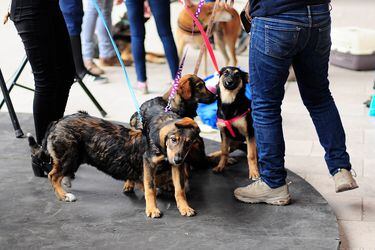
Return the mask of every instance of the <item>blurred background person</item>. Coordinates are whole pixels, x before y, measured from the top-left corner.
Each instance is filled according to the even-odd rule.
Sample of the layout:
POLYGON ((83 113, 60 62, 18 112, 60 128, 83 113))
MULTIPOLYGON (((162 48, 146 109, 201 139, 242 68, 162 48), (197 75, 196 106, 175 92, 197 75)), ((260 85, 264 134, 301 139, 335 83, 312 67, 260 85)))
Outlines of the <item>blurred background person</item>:
POLYGON ((155 19, 158 33, 163 45, 170 71, 172 80, 174 78, 178 70, 179 62, 177 50, 171 28, 170 19, 170 4, 169 0, 151 0, 147 1, 137 0, 126 0, 125 4, 126 4, 128 16, 130 24, 132 53, 133 55, 136 71, 137 79, 137 89, 146 95, 148 92, 148 87, 146 70, 145 51, 144 41, 145 39, 145 30, 144 21, 145 15, 149 15, 151 11, 155 19))

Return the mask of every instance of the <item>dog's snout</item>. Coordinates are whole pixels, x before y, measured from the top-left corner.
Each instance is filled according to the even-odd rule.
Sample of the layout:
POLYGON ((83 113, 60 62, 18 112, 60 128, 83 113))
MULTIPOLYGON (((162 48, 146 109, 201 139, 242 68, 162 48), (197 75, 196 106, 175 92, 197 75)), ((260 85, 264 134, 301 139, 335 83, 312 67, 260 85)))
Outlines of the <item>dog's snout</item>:
POLYGON ((174 159, 174 163, 177 165, 181 164, 183 160, 184 159, 180 156, 175 156, 174 159))

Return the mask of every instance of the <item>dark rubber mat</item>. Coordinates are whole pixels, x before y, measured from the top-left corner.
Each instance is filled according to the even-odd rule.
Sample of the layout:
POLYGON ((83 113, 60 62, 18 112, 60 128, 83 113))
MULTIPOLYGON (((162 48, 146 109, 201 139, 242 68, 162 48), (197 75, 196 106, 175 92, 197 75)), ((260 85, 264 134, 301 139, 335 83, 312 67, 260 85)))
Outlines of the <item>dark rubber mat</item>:
MULTIPOLYGON (((234 188, 248 184, 246 162, 244 158, 237 164, 228 168, 223 174, 214 174, 209 170, 195 171, 190 181, 189 204, 199 213, 194 217, 183 217, 179 214, 173 197, 163 196, 157 198, 158 205, 164 216, 160 219, 148 219, 144 213, 145 203, 142 192, 138 191, 132 196, 122 195, 122 183, 111 178, 89 166, 81 166, 72 185, 71 192, 75 194, 78 200, 73 203, 66 203, 57 200, 47 179, 33 177, 26 139, 15 139, 7 113, 0 113, 0 249, 28 248, 41 249, 47 248, 104 249, 335 249, 338 245, 338 229, 335 216, 328 204, 318 192, 300 177, 288 171, 288 179, 291 183, 292 205, 282 207, 261 204, 251 205, 238 202, 233 197, 234 188)), ((32 130, 32 117, 28 115, 19 115, 21 126, 25 133, 32 130)), ((218 142, 206 141, 207 151, 217 150, 219 146, 218 142)))

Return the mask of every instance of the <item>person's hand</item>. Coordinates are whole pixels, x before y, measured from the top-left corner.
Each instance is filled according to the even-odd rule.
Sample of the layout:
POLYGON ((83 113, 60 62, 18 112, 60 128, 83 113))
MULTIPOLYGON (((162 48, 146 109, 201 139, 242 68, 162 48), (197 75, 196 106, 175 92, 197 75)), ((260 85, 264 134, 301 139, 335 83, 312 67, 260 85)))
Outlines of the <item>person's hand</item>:
POLYGON ((117 5, 119 5, 123 3, 125 1, 123 0, 114 0, 114 4, 117 5))
POLYGON ((146 18, 150 18, 151 16, 151 11, 150 6, 148 1, 144 1, 144 17, 146 18))

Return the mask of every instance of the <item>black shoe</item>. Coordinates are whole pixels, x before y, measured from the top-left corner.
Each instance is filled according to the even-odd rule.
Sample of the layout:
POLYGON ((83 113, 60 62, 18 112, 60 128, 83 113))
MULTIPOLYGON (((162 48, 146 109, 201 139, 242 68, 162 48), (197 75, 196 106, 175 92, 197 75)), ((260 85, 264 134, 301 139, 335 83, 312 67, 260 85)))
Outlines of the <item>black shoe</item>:
POLYGON ((33 156, 30 157, 32 158, 31 160, 32 168, 35 176, 38 177, 47 177, 48 173, 52 170, 52 166, 50 162, 44 162, 37 158, 33 156))

